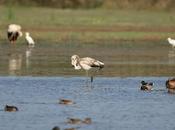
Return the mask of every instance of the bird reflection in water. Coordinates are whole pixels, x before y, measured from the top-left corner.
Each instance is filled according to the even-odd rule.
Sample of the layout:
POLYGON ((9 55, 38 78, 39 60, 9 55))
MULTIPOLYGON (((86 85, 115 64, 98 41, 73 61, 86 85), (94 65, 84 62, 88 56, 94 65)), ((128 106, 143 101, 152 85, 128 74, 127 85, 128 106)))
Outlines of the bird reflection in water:
POLYGON ((30 57, 32 56, 32 52, 33 46, 28 46, 25 53, 26 59, 26 68, 29 68, 31 65, 30 57))
POLYGON ((175 64, 175 51, 174 47, 171 51, 170 49, 168 53, 168 58, 169 64, 175 64))
POLYGON ((13 53, 9 54, 9 75, 13 75, 11 76, 16 75, 20 74, 20 72, 22 68, 22 54, 16 53, 13 53))

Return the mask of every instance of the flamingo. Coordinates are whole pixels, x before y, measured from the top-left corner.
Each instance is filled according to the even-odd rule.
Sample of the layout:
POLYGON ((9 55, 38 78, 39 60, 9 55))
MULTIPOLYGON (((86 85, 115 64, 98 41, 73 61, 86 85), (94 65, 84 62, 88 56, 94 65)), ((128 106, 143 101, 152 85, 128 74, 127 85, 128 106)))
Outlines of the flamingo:
MULTIPOLYGON (((74 67, 76 70, 80 70, 81 68, 85 70, 86 72, 86 76, 88 76, 88 71, 92 68, 99 68, 99 70, 103 68, 104 67, 104 63, 95 59, 88 57, 81 58, 77 55, 73 55, 71 58, 71 63, 74 67)), ((91 75, 91 82, 93 82, 93 78, 91 75)))

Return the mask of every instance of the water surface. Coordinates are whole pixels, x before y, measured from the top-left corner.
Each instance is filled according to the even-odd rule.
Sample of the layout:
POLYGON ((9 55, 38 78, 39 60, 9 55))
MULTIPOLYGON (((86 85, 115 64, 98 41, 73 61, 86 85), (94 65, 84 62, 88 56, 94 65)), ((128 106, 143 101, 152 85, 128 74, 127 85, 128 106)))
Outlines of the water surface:
POLYGON ((80 130, 161 130, 175 130, 175 110, 174 112, 175 105, 174 101, 175 95, 166 93, 165 82, 168 78, 175 76, 175 50, 170 47, 167 43, 161 42, 133 42, 123 41, 125 42, 107 43, 96 44, 94 43, 77 43, 73 42, 63 43, 58 43, 40 42, 34 47, 28 47, 24 44, 11 45, 2 42, 0 46, 0 62, 1 60, 0 70, 0 130, 50 130, 55 126, 59 126, 62 130, 68 128, 76 128, 80 130), (100 60, 105 63, 105 68, 97 73, 93 73, 96 71, 91 71, 90 74, 94 74, 94 81, 91 85, 87 80, 91 80, 85 76, 85 72, 83 70, 79 71, 74 70, 70 63, 70 58, 73 54, 77 54, 81 57, 89 56, 100 60), (78 125, 71 125, 66 123, 67 118, 71 117, 83 119, 87 117, 92 118, 92 124, 88 125, 84 124, 78 125), (154 90, 150 92, 146 92, 140 91, 140 83, 142 80, 154 82, 154 90), (19 108, 19 112, 5 112, 3 109, 6 104, 10 105, 14 105, 19 108), (60 98, 70 99, 77 103, 69 106, 58 104, 60 98))
POLYGON ((70 63, 70 58, 73 54, 77 54, 81 57, 89 56, 100 60, 105 63, 105 68, 96 75, 101 76, 120 76, 118 77, 125 76, 175 76, 175 49, 172 49, 168 43, 164 42, 132 42, 127 41, 119 42, 119 41, 115 43, 78 43, 74 42, 60 43, 56 43, 42 42, 38 43, 35 47, 28 47, 24 44, 10 45, 7 43, 2 43, 0 46, 0 59, 1 63, 0 70, 0 74, 5 76, 9 75, 28 76, 60 76, 65 75, 84 76, 84 71, 75 71, 72 67, 70 63))
POLYGON ((58 126, 62 129, 74 127, 80 130, 114 130, 118 129, 123 130, 146 130, 150 129, 169 130, 175 129, 175 114, 174 110, 175 104, 174 99, 174 95, 168 94, 165 88, 165 82, 167 77, 158 78, 154 77, 146 78, 141 77, 129 78, 95 78, 92 88, 85 85, 85 78, 81 77, 49 77, 0 77, 0 109, 1 107, 0 116, 0 129, 3 130, 51 130, 54 126, 58 126), (84 124, 80 125, 71 125, 66 123, 68 117, 71 117, 83 119, 89 116, 92 120, 92 124, 88 125, 84 124), (153 91, 147 92, 140 91, 140 80, 154 81, 155 87, 153 91), (15 105, 19 108, 18 112, 11 113, 3 111, 5 104, 15 105), (58 104, 60 98, 70 99, 76 102, 74 105, 66 106, 58 104))

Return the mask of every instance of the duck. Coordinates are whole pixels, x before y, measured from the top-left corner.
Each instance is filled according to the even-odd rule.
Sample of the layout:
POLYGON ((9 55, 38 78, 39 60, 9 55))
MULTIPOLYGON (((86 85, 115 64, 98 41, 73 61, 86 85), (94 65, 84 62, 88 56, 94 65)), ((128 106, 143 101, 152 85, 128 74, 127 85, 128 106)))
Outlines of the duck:
POLYGON ((6 105, 4 109, 4 111, 13 112, 19 111, 17 110, 19 109, 15 106, 6 105))
POLYGON ((73 101, 66 99, 60 99, 59 102, 59 104, 70 105, 75 104, 73 101))
POLYGON ((168 79, 165 84, 167 89, 175 89, 175 78, 171 78, 173 79, 168 79))
POLYGON ((153 83, 151 81, 150 83, 143 81, 141 81, 141 88, 140 89, 142 90, 146 90, 151 91, 153 87, 153 83))
POLYGON ((82 122, 82 120, 78 118, 68 118, 68 119, 67 123, 72 124, 81 124, 82 122))
POLYGON ((175 94, 175 78, 171 78, 173 79, 168 79, 165 84, 167 89, 168 89, 168 93, 175 94))
POLYGON ((53 130, 59 130, 61 129, 57 126, 56 126, 51 129, 53 130))
POLYGON ((91 118, 85 118, 84 120, 77 118, 68 118, 68 119, 67 123, 72 124, 91 124, 92 122, 91 118))
POLYGON ((77 128, 65 128, 67 129, 63 129, 66 130, 77 130, 77 128))
POLYGON ((85 118, 82 122, 82 123, 87 124, 91 124, 92 122, 91 118, 85 118))

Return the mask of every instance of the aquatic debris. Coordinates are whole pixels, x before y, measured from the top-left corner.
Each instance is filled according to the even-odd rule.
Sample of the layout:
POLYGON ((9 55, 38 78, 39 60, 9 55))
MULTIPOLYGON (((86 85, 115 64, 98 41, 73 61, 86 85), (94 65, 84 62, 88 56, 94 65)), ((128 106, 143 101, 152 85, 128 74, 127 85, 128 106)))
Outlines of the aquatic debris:
POLYGON ((78 118, 68 118, 68 119, 67 123, 72 124, 91 124, 92 122, 91 118, 86 118, 83 120, 82 120, 78 118))
POLYGON ((151 81, 150 83, 143 81, 141 81, 141 88, 139 89, 144 90, 148 90, 148 91, 152 90, 153 86, 153 83, 151 81))
POLYGON ((19 111, 17 110, 19 109, 15 106, 12 106, 6 105, 4 109, 4 111, 13 112, 19 111))
POLYGON ((71 100, 65 99, 60 99, 59 102, 59 104, 70 105, 74 104, 76 103, 71 100))
POLYGON ((57 126, 56 125, 53 129, 52 127, 52 130, 59 130, 61 129, 57 126))

